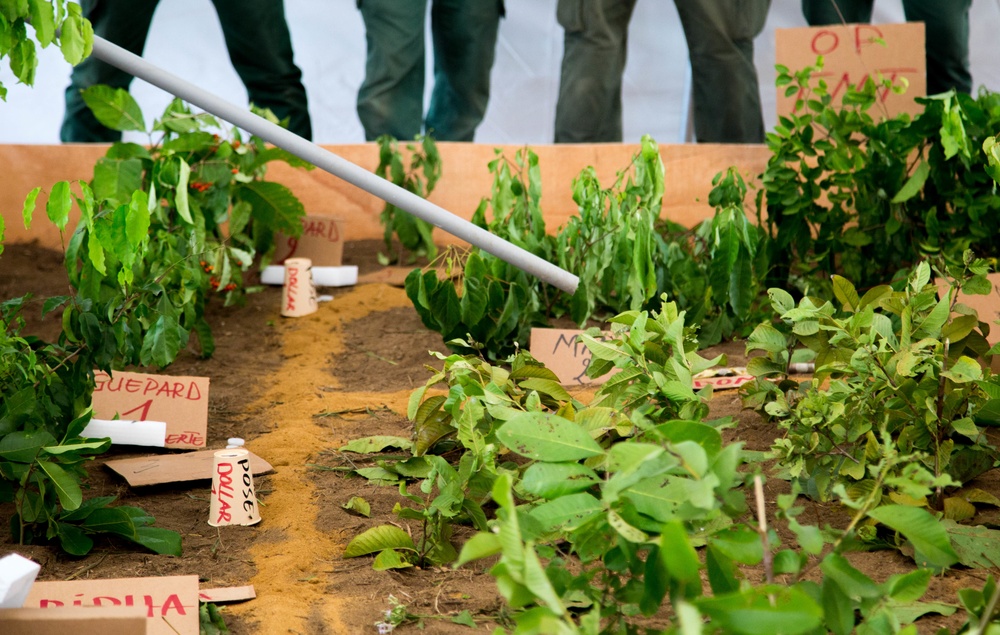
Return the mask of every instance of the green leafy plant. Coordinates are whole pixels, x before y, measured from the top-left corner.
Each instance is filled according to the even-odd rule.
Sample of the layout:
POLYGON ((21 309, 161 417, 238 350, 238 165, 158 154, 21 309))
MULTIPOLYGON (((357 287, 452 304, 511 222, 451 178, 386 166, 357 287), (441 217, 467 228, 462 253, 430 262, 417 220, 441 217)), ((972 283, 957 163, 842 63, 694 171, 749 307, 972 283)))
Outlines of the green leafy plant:
POLYGON ((698 338, 700 346, 707 347, 728 339, 745 337, 763 318, 767 308, 763 296, 763 281, 769 273, 768 235, 746 215, 744 204, 748 191, 745 181, 734 167, 715 176, 707 202, 716 209, 713 217, 688 230, 668 221, 660 221, 658 229, 662 240, 661 255, 656 264, 657 288, 686 312, 688 324, 699 325, 698 338))
POLYGON ((824 81, 811 82, 811 76, 822 64, 793 72, 779 65, 777 84, 790 95, 799 95, 795 112, 782 118, 766 139, 772 155, 763 174, 759 207, 766 203, 766 227, 772 239, 769 245, 772 268, 769 285, 830 298, 829 279, 832 274, 843 275, 863 289, 901 277, 896 274, 930 255, 942 254, 952 263, 961 261, 963 251, 970 248, 988 256, 996 253, 995 239, 987 229, 997 223, 998 198, 986 169, 987 159, 976 150, 1000 126, 1000 95, 983 91, 977 98, 953 93, 918 99, 925 109, 916 116, 878 117, 872 113, 880 91, 903 88, 869 80, 863 86, 847 88, 842 105, 835 104, 824 81))
MULTIPOLYGON (((511 609, 516 633, 724 632, 745 634, 851 632, 862 623, 869 632, 893 633, 927 612, 953 613, 954 606, 920 602, 932 574, 930 568, 894 577, 879 585, 852 566, 843 554, 857 547, 860 534, 872 533, 869 518, 886 522, 887 541, 898 535, 915 545, 918 561, 940 569, 958 561, 943 527, 925 510, 882 506, 875 487, 855 501, 840 487, 841 500, 853 509, 847 529, 834 532, 798 523, 797 490, 778 498, 779 518, 797 544, 783 548, 776 532, 766 524, 761 477, 746 478, 739 470, 743 459, 740 444, 725 444, 719 428, 724 422, 703 422, 703 396, 693 392, 689 373, 704 362, 688 351, 682 316, 668 302, 660 315, 624 314, 613 321, 616 336, 606 342, 586 339, 595 359, 618 366, 621 385, 594 399, 635 422, 634 434, 597 441, 566 412, 519 414, 497 428, 497 439, 527 462, 516 472, 499 473, 491 494, 499 508, 488 532, 481 532, 465 543, 456 566, 500 556, 490 570, 511 609), (756 523, 749 519, 741 485, 747 480, 753 482, 757 504, 756 523), (762 572, 762 582, 752 583, 743 571, 751 567, 762 572), (635 366, 643 368, 630 379, 623 378, 635 366), (669 367, 672 377, 659 378, 663 367, 669 367)), ((905 457, 894 454, 883 457, 873 472, 884 480, 905 457)), ((930 492, 926 482, 912 485, 930 492)))
POLYGON ((989 444, 983 427, 999 425, 1000 383, 977 361, 991 353, 983 335, 989 331, 971 308, 957 303, 957 292, 990 293, 987 262, 966 253, 963 266, 948 269, 955 281, 941 293, 930 282, 931 268, 925 261, 917 265, 903 290, 897 291, 886 285, 874 287, 861 296, 846 279, 834 275, 833 289, 840 307, 807 296, 796 305, 788 293, 773 288, 769 293, 780 323, 760 325, 748 339, 747 350, 765 353, 750 360, 747 370, 758 379, 745 388, 745 401, 785 430, 774 446, 791 476, 807 483, 807 492, 824 499, 835 483, 845 481, 863 489, 873 485, 870 469, 886 452, 900 450, 913 458, 884 484, 890 496, 909 503, 943 505, 943 490, 972 478, 993 466, 997 451, 989 444), (787 380, 788 364, 797 358, 799 348, 815 356, 815 378, 799 386, 787 380), (927 473, 937 491, 933 500, 914 499, 905 486, 916 473, 927 473))
MULTIPOLYGON (((404 155, 399 149, 398 141, 389 135, 382 135, 376 141, 379 148, 379 163, 375 170, 376 174, 421 197, 429 197, 441 175, 441 161, 434 139, 428 135, 418 135, 414 143, 405 145, 409 156, 409 165, 407 169, 404 155)), ((413 263, 419 256, 434 260, 437 254, 437 247, 433 240, 433 225, 401 210, 387 202, 381 214, 381 219, 384 229, 384 240, 387 253, 391 254, 393 247, 393 235, 397 238, 402 248, 409 252, 408 262, 413 263)), ((385 264, 402 260, 401 255, 395 257, 380 254, 380 259, 385 264)))
POLYGON ((217 635, 230 633, 223 616, 219 608, 216 604, 208 602, 202 602, 199 606, 199 631, 200 635, 217 635))
MULTIPOLYGON (((63 235, 74 203, 81 214, 77 228, 64 243, 71 295, 43 300, 42 315, 62 310, 62 332, 57 342, 49 343, 22 334, 29 297, 7 301, 0 310, 0 380, 0 499, 14 502, 11 530, 18 542, 57 541, 66 552, 81 556, 93 547, 92 535, 102 533, 121 536, 159 553, 180 554, 180 535, 150 526, 154 519, 135 507, 109 507, 114 498, 104 497, 83 501, 81 483, 85 476, 84 461, 110 447, 108 441, 80 437, 89 419, 95 369, 111 372, 129 365, 166 367, 184 349, 192 332, 198 337, 202 355, 210 355, 214 346, 204 312, 208 296, 222 294, 229 304, 243 292, 242 275, 259 253, 269 250, 275 231, 299 232, 302 207, 285 187, 262 180, 268 161, 290 157, 254 138, 242 144, 238 130, 225 139, 209 131, 219 124, 208 115, 195 115, 175 100, 152 129, 161 136, 147 147, 117 142, 97 164, 92 183, 55 183, 47 194, 45 213, 63 235)), ((123 130, 145 130, 141 111, 125 91, 93 86, 83 96, 104 125, 123 130)), ((23 211, 26 228, 31 224, 41 187, 28 194, 23 211)))
MULTIPOLYGON (((90 54, 93 41, 93 30, 89 21, 83 18, 79 4, 62 0, 0 0, 0 62, 6 57, 10 69, 18 82, 33 86, 38 63, 36 43, 43 49, 51 45, 57 45, 66 61, 75 65, 90 54), (35 37, 29 35, 29 25, 35 37)), ((0 82, 0 99, 6 100, 7 89, 0 82)), ((0 242, 3 234, 0 226, 0 242)))

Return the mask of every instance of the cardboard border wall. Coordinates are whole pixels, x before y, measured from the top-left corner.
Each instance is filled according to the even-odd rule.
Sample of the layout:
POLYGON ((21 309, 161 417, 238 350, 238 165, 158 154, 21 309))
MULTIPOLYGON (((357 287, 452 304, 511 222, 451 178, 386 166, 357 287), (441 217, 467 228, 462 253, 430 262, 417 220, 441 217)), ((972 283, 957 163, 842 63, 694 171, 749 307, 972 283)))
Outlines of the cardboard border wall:
MULTIPOLYGON (((44 247, 60 248, 60 234, 45 216, 42 196, 35 217, 30 231, 25 231, 22 220, 23 199, 36 186, 46 190, 58 180, 90 180, 95 162, 108 150, 106 144, 67 144, 63 145, 0 145, 0 211, 6 223, 6 244, 36 240, 44 247)), ((666 144, 660 146, 665 168, 664 216, 689 227, 712 214, 706 202, 714 174, 735 165, 747 180, 762 172, 770 152, 762 145, 666 144)), ((602 184, 609 187, 639 149, 639 144, 531 145, 539 158, 543 185, 542 206, 550 232, 576 212, 571 189, 572 179, 586 166, 594 166, 602 184)), ((375 197, 319 169, 305 171, 272 162, 268 178, 287 185, 303 201, 307 214, 331 215, 345 220, 343 231, 345 240, 375 239, 383 236, 379 218, 383 203, 375 197)), ((444 173, 430 200, 468 220, 482 197, 488 195, 492 180, 486 165, 496 157, 495 148, 500 148, 511 160, 519 146, 441 142, 439 146, 444 173)), ((374 169, 379 159, 376 144, 323 145, 336 154, 367 169, 374 169)), ((439 230, 435 239, 445 244, 457 240, 439 230)), ((71 228, 77 220, 71 217, 71 228)))

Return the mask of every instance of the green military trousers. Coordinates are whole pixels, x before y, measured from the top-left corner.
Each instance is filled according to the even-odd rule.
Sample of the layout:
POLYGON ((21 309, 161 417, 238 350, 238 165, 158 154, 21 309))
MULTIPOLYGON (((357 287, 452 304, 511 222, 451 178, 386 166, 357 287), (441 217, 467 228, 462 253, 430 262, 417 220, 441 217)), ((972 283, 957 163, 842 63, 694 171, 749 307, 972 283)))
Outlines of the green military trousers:
POLYGON ((423 112, 425 73, 425 19, 428 0, 359 0, 358 4, 365 24, 367 49, 365 76, 357 96, 357 111, 368 141, 387 133, 398 139, 412 139, 423 130, 442 141, 471 141, 486 112, 490 89, 490 72, 493 66, 499 21, 503 13, 503 0, 432 0, 431 15, 434 61, 434 82, 426 118, 423 112))
MULTIPOLYGON (((929 94, 935 94, 954 89, 959 92, 970 93, 972 88, 969 58, 969 12, 972 0, 903 0, 904 13, 907 21, 922 21, 925 25, 927 88, 929 94)), ((868 23, 871 19, 874 0, 802 0, 802 11, 808 23, 814 26, 843 23, 868 23)))
MULTIPOLYGON (((695 132, 698 142, 758 143, 765 139, 757 75, 753 60, 753 39, 763 28, 771 0, 675 0, 688 45, 692 75, 695 132)), ((564 29, 564 50, 556 115, 555 140, 560 143, 599 142, 616 142, 622 139, 621 85, 626 61, 628 25, 637 0, 558 0, 557 19, 564 29)), ((663 59, 663 65, 681 62, 663 59)))
MULTIPOLYGON (((312 133, 305 89, 301 81, 301 72, 293 60, 293 52, 282 0, 212 0, 220 20, 231 63, 247 89, 249 100, 256 106, 269 109, 281 120, 287 119, 289 130, 310 140, 312 133)), ((66 109, 59 137, 65 142, 108 142, 120 139, 122 134, 100 125, 81 98, 80 91, 90 85, 103 84, 127 90, 134 76, 94 58, 88 58, 73 69, 65 97, 66 109)), ((82 0, 83 13, 93 24, 95 34, 137 55, 142 55, 151 22, 159 0, 82 0)), ((178 46, 186 46, 187 33, 179 32, 174 35, 178 46)))

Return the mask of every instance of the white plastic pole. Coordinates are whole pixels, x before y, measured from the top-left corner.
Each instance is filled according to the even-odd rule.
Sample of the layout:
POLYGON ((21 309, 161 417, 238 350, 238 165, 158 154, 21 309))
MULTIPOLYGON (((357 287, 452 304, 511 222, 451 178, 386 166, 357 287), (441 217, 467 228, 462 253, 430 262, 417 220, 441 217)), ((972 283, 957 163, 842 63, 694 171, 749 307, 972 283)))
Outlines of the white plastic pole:
POLYGON ((574 293, 579 283, 578 277, 543 259, 500 238, 495 235, 291 132, 186 81, 95 35, 92 56, 127 72, 195 106, 259 137, 421 219, 479 248, 568 293, 574 293))

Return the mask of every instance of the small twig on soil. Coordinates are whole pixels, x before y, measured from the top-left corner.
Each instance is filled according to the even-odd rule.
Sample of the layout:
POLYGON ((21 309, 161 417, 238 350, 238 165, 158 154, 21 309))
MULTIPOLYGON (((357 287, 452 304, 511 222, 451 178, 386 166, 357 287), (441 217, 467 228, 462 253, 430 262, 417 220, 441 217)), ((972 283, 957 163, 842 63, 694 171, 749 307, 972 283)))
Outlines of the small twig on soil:
POLYGON ((370 351, 366 351, 366 355, 372 358, 388 363, 392 365, 398 365, 398 362, 391 360, 376 354, 370 351))
POLYGON ((106 558, 108 554, 104 554, 98 561, 82 567, 72 574, 65 578, 65 581, 69 581, 77 578, 95 568, 101 564, 106 558))

